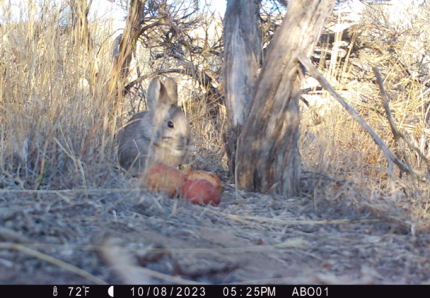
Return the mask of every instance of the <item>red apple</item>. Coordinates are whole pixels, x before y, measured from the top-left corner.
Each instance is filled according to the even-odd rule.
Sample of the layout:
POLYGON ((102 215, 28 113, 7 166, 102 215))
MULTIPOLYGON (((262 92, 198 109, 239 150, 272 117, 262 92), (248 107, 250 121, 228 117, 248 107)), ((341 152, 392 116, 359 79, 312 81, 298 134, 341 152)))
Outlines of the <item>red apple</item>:
POLYGON ((194 171, 187 174, 187 178, 190 180, 194 180, 201 179, 209 181, 211 183, 218 189, 219 193, 223 192, 222 191, 222 184, 221 180, 215 173, 202 171, 194 171))
POLYGON ((195 180, 187 180, 182 187, 182 197, 188 200, 194 204, 199 204, 206 205, 208 204, 217 205, 221 202, 221 197, 220 193, 217 188, 210 182, 206 180, 200 179, 195 180))
POLYGON ((187 178, 182 172, 175 168, 165 165, 161 164, 152 167, 144 174, 141 177, 143 184, 147 187, 149 191, 153 193, 157 193, 162 192, 167 194, 171 198, 178 194, 185 182, 186 182, 187 178))

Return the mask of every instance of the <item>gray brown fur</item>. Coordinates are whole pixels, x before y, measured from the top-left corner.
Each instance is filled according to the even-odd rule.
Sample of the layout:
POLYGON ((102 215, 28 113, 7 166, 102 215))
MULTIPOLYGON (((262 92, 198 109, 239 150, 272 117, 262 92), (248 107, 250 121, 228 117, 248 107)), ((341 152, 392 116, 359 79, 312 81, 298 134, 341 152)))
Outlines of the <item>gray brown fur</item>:
POLYGON ((118 157, 120 165, 133 176, 138 176, 147 168, 155 164, 164 164, 175 167, 183 164, 188 152, 189 147, 191 143, 191 134, 188 120, 183 112, 177 105, 177 83, 172 79, 167 79, 164 85, 157 78, 153 78, 150 83, 147 94, 148 106, 148 111, 142 112, 137 114, 131 118, 127 126, 120 131, 117 138, 118 144, 118 157))

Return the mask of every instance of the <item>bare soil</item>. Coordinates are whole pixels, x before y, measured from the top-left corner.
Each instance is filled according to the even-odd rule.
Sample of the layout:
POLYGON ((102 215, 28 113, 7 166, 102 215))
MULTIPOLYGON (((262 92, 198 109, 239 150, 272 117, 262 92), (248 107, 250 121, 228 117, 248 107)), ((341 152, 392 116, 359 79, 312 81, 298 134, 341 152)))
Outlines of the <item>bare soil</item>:
MULTIPOLYGON (((325 195, 302 191, 301 197, 287 198, 244 192, 225 183, 221 203, 218 207, 192 205, 180 199, 172 199, 131 188, 125 178, 119 176, 106 184, 111 188, 98 188, 30 191, 21 189, 4 178, 0 196, 0 284, 82 284, 105 283, 113 284, 130 283, 207 283, 212 284, 227 283, 292 284, 296 283, 387 284, 395 283, 410 284, 428 283, 430 279, 430 235, 426 233, 413 233, 413 227, 399 216, 376 214, 373 209, 359 202, 366 196, 357 189, 355 197, 343 197, 343 191, 351 195, 354 185, 348 182, 325 185, 325 195)), ((303 176, 303 189, 309 189, 309 182, 314 178, 303 176)))

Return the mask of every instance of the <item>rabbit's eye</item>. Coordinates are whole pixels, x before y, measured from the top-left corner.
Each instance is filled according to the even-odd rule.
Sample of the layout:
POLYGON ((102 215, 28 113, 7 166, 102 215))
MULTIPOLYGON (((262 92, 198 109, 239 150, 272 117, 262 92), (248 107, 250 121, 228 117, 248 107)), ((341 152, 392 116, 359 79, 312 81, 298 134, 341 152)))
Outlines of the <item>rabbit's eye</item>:
POLYGON ((171 121, 168 122, 168 127, 170 128, 174 128, 174 123, 171 121))

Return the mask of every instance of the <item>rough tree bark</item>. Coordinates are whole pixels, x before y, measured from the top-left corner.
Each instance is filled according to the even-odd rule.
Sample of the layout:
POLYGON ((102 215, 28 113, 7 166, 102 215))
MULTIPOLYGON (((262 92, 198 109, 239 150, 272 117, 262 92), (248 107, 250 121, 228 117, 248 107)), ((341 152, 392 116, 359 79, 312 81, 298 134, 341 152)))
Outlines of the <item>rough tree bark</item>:
POLYGON ((133 0, 130 4, 129 12, 126 21, 126 25, 123 33, 119 38, 114 46, 114 51, 113 55, 115 60, 111 76, 112 78, 110 90, 112 92, 116 92, 118 87, 123 87, 122 82, 128 77, 130 64, 132 59, 132 53, 136 47, 137 41, 140 35, 139 31, 144 14, 144 7, 147 0, 133 0))
POLYGON ((113 53, 114 63, 109 78, 109 83, 105 85, 108 89, 107 93, 109 98, 114 98, 113 108, 111 104, 113 102, 106 100, 103 108, 104 118, 103 127, 102 148, 104 145, 106 132, 109 126, 113 131, 117 130, 115 125, 109 125, 109 115, 112 115, 111 111, 113 110, 116 115, 120 114, 119 98, 124 87, 124 83, 130 73, 129 69, 132 58, 132 54, 136 47, 137 41, 140 35, 138 33, 140 29, 141 22, 143 19, 146 0, 131 0, 126 21, 126 25, 123 33, 114 43, 113 53))
POLYGON ((257 77, 258 65, 261 53, 261 48, 257 27, 257 6, 260 0, 253 1, 245 0, 239 0, 235 1, 228 1, 224 22, 224 59, 225 63, 224 68, 224 80, 225 100, 229 125, 227 145, 226 151, 227 151, 230 173, 230 177, 234 177, 236 144, 237 146, 237 139, 245 122, 246 117, 246 113, 250 106, 253 86, 257 77))
MULTIPOLYGON (((323 26, 335 3, 335 0, 291 0, 288 5, 288 11, 270 46, 266 59, 252 91, 250 110, 244 109, 245 115, 249 113, 240 134, 236 154, 235 180, 238 186, 247 190, 293 196, 297 194, 300 174, 300 156, 298 148, 299 128, 299 106, 301 71, 297 57, 304 54, 310 56, 319 37, 323 26)), ((235 85, 226 91, 241 89, 247 90, 253 86, 248 83, 244 85, 235 85)), ((247 16, 239 16, 240 22, 244 22, 247 16)), ((231 58, 225 61, 226 65, 231 65, 231 58)), ((243 57, 237 57, 238 52, 232 52, 236 55, 235 60, 243 57)), ((230 0, 228 5, 234 5, 230 2, 240 2, 230 0)), ((233 81, 228 84, 238 84, 233 81)), ((248 28, 252 33, 254 29, 248 28)))

